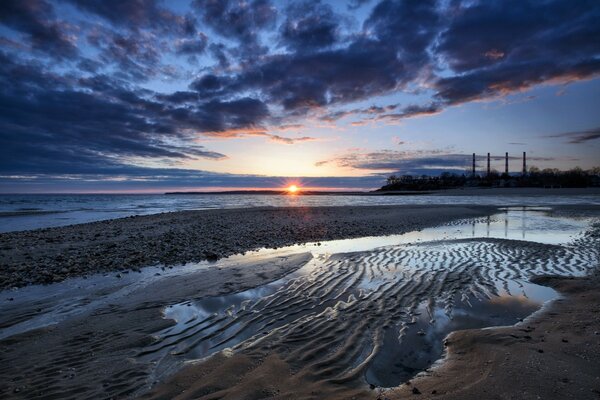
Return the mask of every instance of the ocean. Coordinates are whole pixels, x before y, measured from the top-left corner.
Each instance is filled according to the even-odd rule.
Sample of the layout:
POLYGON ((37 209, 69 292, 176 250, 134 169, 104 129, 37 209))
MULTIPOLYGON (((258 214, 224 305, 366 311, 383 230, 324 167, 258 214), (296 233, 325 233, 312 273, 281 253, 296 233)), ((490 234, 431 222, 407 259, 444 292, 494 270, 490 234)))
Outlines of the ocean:
POLYGON ((361 205, 379 205, 468 204, 504 206, 547 206, 563 204, 600 204, 600 197, 592 195, 566 196, 525 196, 521 195, 507 196, 456 196, 434 195, 373 196, 357 195, 260 195, 254 194, 200 195, 130 194, 42 194, 13 195, 1 194, 0 199, 0 232, 5 232, 52 227, 125 217, 135 215, 143 215, 184 210, 194 210, 228 208, 267 207, 330 206, 361 205))

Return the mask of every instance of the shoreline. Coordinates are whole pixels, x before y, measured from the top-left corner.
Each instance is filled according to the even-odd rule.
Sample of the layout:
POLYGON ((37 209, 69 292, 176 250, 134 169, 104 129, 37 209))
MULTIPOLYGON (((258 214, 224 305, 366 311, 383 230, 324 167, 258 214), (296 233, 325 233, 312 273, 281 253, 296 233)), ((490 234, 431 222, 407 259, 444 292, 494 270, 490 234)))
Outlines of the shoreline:
POLYGON ((449 222, 456 219, 486 216, 495 211, 497 207, 481 206, 357 206, 323 207, 253 208, 214 210, 184 211, 129 217, 61 227, 4 233, 0 233, 0 289, 58 282, 73 276, 82 276, 100 272, 134 271, 147 266, 162 264, 167 266, 207 260, 214 261, 224 257, 261 248, 275 248, 288 245, 329 240, 403 233, 449 222))

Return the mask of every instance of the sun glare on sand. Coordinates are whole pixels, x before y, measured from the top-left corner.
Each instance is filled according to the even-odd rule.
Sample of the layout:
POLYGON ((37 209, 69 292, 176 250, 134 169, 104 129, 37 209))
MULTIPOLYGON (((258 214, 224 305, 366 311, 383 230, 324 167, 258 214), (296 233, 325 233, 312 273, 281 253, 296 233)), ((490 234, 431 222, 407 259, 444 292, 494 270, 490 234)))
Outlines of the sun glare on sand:
POLYGON ((290 185, 287 189, 287 191, 291 194, 297 193, 299 190, 298 186, 294 185, 290 185))

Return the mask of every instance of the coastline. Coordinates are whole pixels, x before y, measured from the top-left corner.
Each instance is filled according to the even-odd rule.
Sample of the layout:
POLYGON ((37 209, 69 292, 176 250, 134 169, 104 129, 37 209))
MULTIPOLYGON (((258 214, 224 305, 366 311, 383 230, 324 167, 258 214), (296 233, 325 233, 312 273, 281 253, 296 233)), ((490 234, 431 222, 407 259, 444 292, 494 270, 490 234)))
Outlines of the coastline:
POLYGON ((183 211, 131 217, 53 228, 4 233, 0 233, 0 289, 58 282, 70 277, 97 273, 133 270, 152 265, 174 265, 206 260, 215 261, 221 258, 261 248, 272 248, 301 243, 402 233, 449 222, 456 219, 485 216, 493 212, 496 207, 476 206, 344 206, 332 207, 251 208, 215 210, 183 211))

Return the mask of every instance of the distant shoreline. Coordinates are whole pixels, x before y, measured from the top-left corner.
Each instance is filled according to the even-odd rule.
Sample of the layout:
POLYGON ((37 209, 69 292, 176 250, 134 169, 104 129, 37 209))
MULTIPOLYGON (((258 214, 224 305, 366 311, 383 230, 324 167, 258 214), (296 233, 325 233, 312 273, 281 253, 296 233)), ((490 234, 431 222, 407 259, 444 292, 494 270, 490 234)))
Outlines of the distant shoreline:
POLYGON ((414 190, 396 191, 302 191, 292 194, 284 190, 238 190, 211 192, 205 191, 183 191, 165 192, 164 195, 275 195, 298 196, 411 196, 428 195, 441 196, 494 196, 505 195, 536 196, 541 195, 545 196, 549 194, 554 195, 600 195, 600 188, 596 187, 580 188, 545 188, 531 187, 509 188, 471 187, 422 191, 414 190))
POLYGON ((302 196, 313 195, 336 196, 370 196, 393 195, 423 195, 432 194, 432 191, 392 191, 388 192, 362 191, 302 191, 302 190, 292 194, 286 190, 233 190, 229 191, 205 192, 198 191, 172 192, 163 193, 166 195, 285 195, 302 196))

